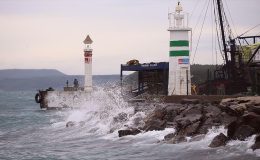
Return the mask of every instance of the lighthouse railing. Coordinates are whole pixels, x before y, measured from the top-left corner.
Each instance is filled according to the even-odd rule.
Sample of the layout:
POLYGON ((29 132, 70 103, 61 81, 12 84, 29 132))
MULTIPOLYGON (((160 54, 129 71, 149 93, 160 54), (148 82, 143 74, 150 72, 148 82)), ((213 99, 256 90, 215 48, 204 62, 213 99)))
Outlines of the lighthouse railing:
POLYGON ((169 29, 185 28, 189 28, 189 14, 185 12, 178 13, 176 12, 171 12, 168 14, 169 24, 169 29))

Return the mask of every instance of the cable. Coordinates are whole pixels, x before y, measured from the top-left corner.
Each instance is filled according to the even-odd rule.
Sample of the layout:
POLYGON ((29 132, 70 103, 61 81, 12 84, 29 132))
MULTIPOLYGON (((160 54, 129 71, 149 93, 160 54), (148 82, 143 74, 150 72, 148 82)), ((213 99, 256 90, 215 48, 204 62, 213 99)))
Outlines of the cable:
POLYGON ((248 30, 242 34, 237 37, 240 37, 252 30, 257 27, 260 26, 260 24, 257 24, 257 25, 248 30))
POLYGON ((200 0, 196 3, 196 4, 191 13, 189 18, 191 19, 192 15, 193 17, 194 12, 197 8, 198 4, 202 1, 200 0))
POLYGON ((226 4, 229 15, 231 22, 234 28, 236 38, 238 36, 235 25, 234 26, 234 22, 232 18, 230 10, 228 5, 227 0, 224 0, 225 4, 226 4))
POLYGON ((209 2, 211 1, 208 1, 207 9, 206 10, 203 21, 201 29, 198 40, 195 51, 192 62, 192 64, 194 64, 194 60, 196 55, 198 46, 201 36, 202 31, 204 26, 205 21, 209 6, 209 2))
POLYGON ((194 28, 194 33, 196 33, 196 30, 201 18, 205 8, 206 8, 207 4, 206 2, 208 1, 205 1, 205 3, 203 7, 203 9, 202 9, 196 24, 194 28))

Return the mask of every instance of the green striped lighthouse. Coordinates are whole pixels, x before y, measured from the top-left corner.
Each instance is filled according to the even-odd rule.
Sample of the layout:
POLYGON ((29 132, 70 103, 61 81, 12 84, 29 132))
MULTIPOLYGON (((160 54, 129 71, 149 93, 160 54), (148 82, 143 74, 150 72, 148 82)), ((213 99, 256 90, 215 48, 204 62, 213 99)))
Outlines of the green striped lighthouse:
POLYGON ((169 53, 169 74, 168 91, 168 95, 190 95, 191 93, 191 88, 190 65, 190 50, 189 33, 192 29, 188 27, 188 13, 182 12, 182 7, 179 1, 174 12, 169 13, 169 27, 168 31, 170 32, 169 53))

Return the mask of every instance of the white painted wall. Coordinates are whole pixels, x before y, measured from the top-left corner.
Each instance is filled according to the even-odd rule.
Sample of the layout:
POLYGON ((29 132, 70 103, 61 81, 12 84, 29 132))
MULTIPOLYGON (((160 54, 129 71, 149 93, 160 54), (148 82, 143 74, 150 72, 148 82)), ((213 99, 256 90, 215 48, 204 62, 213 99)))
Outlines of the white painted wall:
MULTIPOLYGON (((191 84, 190 67, 190 63, 188 64, 179 64, 178 61, 180 59, 186 59, 186 58, 190 59, 190 56, 178 56, 174 57, 170 56, 169 59, 169 76, 168 91, 168 95, 187 95, 187 79, 186 70, 188 70, 188 95, 192 94, 191 93, 191 84)), ((189 33, 190 29, 171 29, 170 32, 170 41, 186 40, 189 41, 189 33)), ((169 50, 172 51, 186 50, 190 50, 189 47, 170 47, 169 50)))
POLYGON ((85 61, 85 79, 84 90, 88 92, 92 91, 92 57, 89 57, 90 61, 91 62, 87 63, 85 61))

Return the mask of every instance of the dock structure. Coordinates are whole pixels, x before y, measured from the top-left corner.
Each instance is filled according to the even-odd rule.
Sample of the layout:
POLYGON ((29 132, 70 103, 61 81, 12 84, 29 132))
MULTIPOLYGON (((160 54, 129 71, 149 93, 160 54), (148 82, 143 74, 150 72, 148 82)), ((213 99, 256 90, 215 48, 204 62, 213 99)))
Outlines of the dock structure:
POLYGON ((136 95, 142 94, 143 93, 147 91, 150 93, 155 94, 160 94, 167 95, 168 87, 168 79, 169 63, 167 62, 160 62, 156 63, 150 62, 152 63, 132 64, 121 64, 121 70, 120 74, 121 86, 123 85, 123 72, 126 71, 135 71, 137 74, 137 84, 138 84, 137 88, 131 88, 131 92, 136 95))

